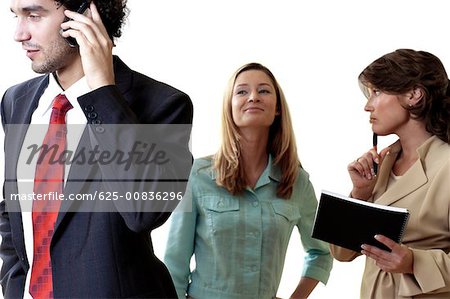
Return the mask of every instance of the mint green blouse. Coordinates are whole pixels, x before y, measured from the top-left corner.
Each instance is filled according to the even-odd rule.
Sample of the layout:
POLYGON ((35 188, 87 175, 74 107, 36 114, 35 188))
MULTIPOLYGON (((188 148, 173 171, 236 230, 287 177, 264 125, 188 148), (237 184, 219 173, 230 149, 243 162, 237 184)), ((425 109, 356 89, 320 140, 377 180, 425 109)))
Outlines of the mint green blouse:
POLYGON ((204 158, 195 160, 190 176, 185 196, 179 206, 180 210, 173 213, 164 260, 172 276, 179 298, 185 298, 186 294, 196 299, 210 298, 219 299, 253 299, 273 298, 276 294, 281 279, 285 257, 290 237, 294 226, 299 229, 302 244, 306 254, 301 275, 326 283, 332 267, 332 260, 327 243, 312 238, 311 234, 317 203, 313 187, 306 172, 301 168, 294 187, 292 198, 287 200, 276 197, 276 188, 280 179, 280 170, 273 166, 271 156, 268 165, 260 177, 254 189, 247 188, 242 195, 234 196, 216 184, 210 158, 204 158), (190 261, 193 254, 195 258, 195 268, 191 270, 190 261), (192 204, 192 212, 184 211, 192 204))

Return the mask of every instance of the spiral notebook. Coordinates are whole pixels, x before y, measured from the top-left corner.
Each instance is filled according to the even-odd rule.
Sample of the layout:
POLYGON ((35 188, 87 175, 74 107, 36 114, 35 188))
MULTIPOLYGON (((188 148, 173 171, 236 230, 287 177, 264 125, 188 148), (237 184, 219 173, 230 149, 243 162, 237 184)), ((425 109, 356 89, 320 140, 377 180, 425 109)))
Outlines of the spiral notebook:
POLYGON ((385 250, 390 251, 385 245, 373 238, 377 234, 382 234, 399 243, 402 239, 409 217, 408 209, 381 205, 347 197, 343 195, 338 194, 327 191, 322 191, 315 219, 312 233, 312 237, 318 239, 349 249, 360 252, 362 244, 366 244, 373 245, 385 250))

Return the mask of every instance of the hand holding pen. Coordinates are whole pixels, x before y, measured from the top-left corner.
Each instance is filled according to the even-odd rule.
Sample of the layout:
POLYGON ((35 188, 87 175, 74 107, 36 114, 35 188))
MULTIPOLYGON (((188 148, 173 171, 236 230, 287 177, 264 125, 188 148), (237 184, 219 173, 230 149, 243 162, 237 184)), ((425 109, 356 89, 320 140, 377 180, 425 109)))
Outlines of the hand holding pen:
POLYGON ((376 182, 376 178, 378 171, 379 162, 380 157, 377 151, 377 144, 378 138, 376 133, 373 133, 372 148, 361 156, 349 164, 347 168, 353 184, 352 197, 357 198, 364 200, 369 199, 371 195, 376 182))

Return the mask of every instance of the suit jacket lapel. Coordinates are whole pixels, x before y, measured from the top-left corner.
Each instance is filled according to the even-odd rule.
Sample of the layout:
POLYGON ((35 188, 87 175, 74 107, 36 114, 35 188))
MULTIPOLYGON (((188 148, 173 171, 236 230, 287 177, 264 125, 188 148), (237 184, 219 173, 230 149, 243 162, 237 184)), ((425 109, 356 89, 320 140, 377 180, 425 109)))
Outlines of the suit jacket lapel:
POLYGON ((14 103, 14 107, 12 107, 11 111, 6 111, 5 114, 10 114, 5 116, 8 117, 10 116, 8 124, 30 124, 32 115, 34 111, 37 107, 40 99, 42 95, 47 87, 49 83, 49 75, 45 75, 31 80, 22 88, 17 90, 17 92, 11 95, 13 97, 12 102, 14 103))
POLYGON ((377 200, 377 203, 386 205, 390 205, 395 202, 408 195, 427 183, 428 181, 427 177, 423 168, 420 159, 413 164, 413 165, 400 179, 377 200))
POLYGON ((374 197, 377 203, 385 205, 390 205, 396 202, 402 198, 413 192, 428 182, 428 179, 422 165, 421 155, 419 158, 411 167, 391 188, 387 189, 392 169, 401 150, 400 143, 396 142, 391 148, 388 154, 382 162, 379 175, 380 180, 377 183, 374 190, 374 197))
POLYGON ((5 111, 5 119, 4 121, 6 126, 5 145, 5 157, 8 157, 5 162, 6 174, 6 181, 14 183, 15 192, 17 192, 17 170, 19 154, 23 145, 24 139, 31 121, 31 117, 38 105, 39 100, 48 85, 48 76, 43 76, 29 82, 26 87, 17 91, 18 94, 11 94, 13 105, 10 106, 10 111, 5 111))
MULTIPOLYGON (((5 157, 9 157, 5 161, 6 176, 5 179, 5 196, 12 194, 18 194, 17 175, 18 159, 27 130, 31 121, 31 117, 38 105, 39 100, 47 87, 49 82, 48 74, 29 81, 25 87, 17 91, 17 94, 12 93, 10 101, 14 103, 10 107, 9 111, 5 111, 5 117, 4 121, 6 125, 5 146, 5 157)), ((9 214, 14 245, 20 252, 21 257, 26 257, 22 217, 20 203, 16 200, 9 200, 7 203, 8 212, 14 212, 9 214)), ((26 264, 29 268, 28 260, 26 258, 26 264)))
POLYGON ((20 90, 18 95, 12 95, 14 98, 14 104, 10 111, 5 112, 7 119, 7 134, 5 140, 6 151, 7 149, 10 155, 8 155, 7 164, 12 163, 6 168, 10 175, 14 175, 9 179, 17 179, 17 165, 20 153, 27 130, 31 121, 32 115, 38 105, 39 100, 48 85, 49 81, 48 75, 36 79, 27 84, 26 88, 20 90), (15 157, 12 159, 9 157, 15 157))

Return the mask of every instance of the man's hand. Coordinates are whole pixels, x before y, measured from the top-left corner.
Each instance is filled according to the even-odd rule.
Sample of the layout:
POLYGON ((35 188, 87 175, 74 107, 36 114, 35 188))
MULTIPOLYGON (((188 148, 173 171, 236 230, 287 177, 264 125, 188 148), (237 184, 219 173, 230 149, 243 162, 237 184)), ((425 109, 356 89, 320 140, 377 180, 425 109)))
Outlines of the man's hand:
POLYGON ((89 87, 93 90, 103 86, 115 84, 114 77, 112 52, 113 44, 102 21, 95 4, 91 1, 90 8, 86 16, 72 11, 66 10, 65 15, 73 20, 61 24, 61 28, 65 30, 62 34, 64 38, 70 36, 76 39, 79 47, 83 68, 89 87))

